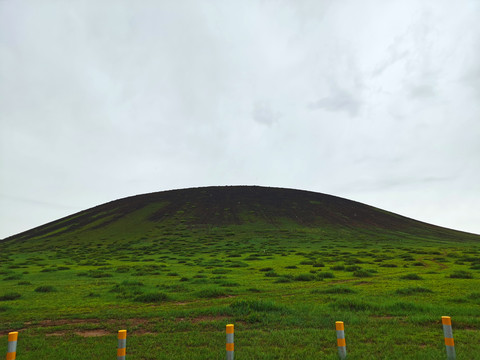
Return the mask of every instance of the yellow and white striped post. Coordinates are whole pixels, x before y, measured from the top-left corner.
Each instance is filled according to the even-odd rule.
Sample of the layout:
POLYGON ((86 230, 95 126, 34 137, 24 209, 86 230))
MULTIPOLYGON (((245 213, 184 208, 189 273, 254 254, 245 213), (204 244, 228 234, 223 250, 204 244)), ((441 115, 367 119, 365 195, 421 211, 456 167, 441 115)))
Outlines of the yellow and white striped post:
POLYGON ((7 351, 6 360, 15 360, 16 356, 17 341, 18 337, 18 332, 10 332, 8 335, 8 344, 7 351))
POLYGON ((117 356, 117 360, 125 360, 126 358, 126 344, 127 330, 119 330, 118 333, 118 343, 117 356))
POLYGON ((447 357, 448 360, 452 360, 456 358, 452 328, 451 322, 451 318, 448 316, 442 316, 442 323, 444 335, 447 357))
POLYGON ((227 324, 226 327, 226 359, 229 360, 233 360, 234 358, 234 325, 232 324, 227 324))
POLYGON ((346 344, 344 330, 344 323, 341 321, 337 321, 336 324, 337 342, 339 358, 343 360, 346 359, 346 354, 347 356, 346 349, 346 344))

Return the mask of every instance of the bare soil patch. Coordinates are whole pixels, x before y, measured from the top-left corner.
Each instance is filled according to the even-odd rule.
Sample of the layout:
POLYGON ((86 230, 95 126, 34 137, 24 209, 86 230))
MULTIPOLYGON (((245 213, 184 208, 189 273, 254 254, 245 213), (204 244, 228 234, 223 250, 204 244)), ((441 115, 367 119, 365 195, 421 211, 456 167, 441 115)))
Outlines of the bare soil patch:
POLYGON ((111 333, 105 330, 101 329, 96 329, 98 330, 77 331, 74 333, 76 334, 83 337, 95 337, 102 336, 111 335, 111 333))
MULTIPOLYGON (((111 333, 103 329, 95 329, 75 330, 75 325, 89 325, 87 324, 97 325, 93 327, 101 327, 101 324, 110 325, 115 325, 119 328, 131 328, 147 324, 151 321, 155 321, 155 319, 133 318, 128 319, 69 319, 47 320, 43 320, 36 322, 30 321, 24 323, 24 327, 19 329, 14 330, 21 332, 30 329, 47 328, 61 326, 68 326, 69 329, 54 331, 46 334, 46 336, 63 336, 69 333, 75 333, 78 335, 87 337, 96 336, 101 336, 109 334, 111 333)), ((0 331, 0 336, 7 335, 11 330, 7 330, 5 331, 0 331)), ((142 332, 142 329, 136 329, 135 332, 142 332)))
POLYGON ((177 323, 178 322, 185 321, 189 321, 193 323, 197 323, 201 322, 212 321, 224 320, 228 319, 228 316, 222 315, 203 315, 205 316, 200 316, 193 318, 186 318, 180 317, 182 318, 176 318, 177 323))
POLYGON ((97 329, 95 330, 76 331, 72 332, 68 330, 58 331, 57 331, 50 333, 45 334, 45 336, 65 336, 71 333, 73 333, 82 337, 97 337, 111 335, 115 335, 111 332, 109 332, 103 329, 97 329))

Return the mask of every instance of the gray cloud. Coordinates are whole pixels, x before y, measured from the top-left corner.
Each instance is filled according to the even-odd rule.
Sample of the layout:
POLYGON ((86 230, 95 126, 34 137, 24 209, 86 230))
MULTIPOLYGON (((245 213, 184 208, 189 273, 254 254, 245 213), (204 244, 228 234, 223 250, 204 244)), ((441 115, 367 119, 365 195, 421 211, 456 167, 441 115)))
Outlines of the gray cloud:
POLYGON ((352 118, 358 115, 362 105, 359 99, 356 98, 352 93, 342 89, 334 89, 331 95, 327 97, 322 98, 314 102, 311 102, 308 106, 309 109, 314 110, 322 109, 327 111, 338 112, 344 112, 348 113, 352 118))
POLYGON ((416 99, 421 98, 425 98, 434 97, 436 92, 435 91, 435 86, 425 84, 421 85, 413 86, 409 89, 409 96, 412 98, 416 99))
POLYGON ((254 103, 252 114, 253 120, 259 123, 270 126, 278 120, 279 115, 274 112, 268 102, 258 101, 254 103))

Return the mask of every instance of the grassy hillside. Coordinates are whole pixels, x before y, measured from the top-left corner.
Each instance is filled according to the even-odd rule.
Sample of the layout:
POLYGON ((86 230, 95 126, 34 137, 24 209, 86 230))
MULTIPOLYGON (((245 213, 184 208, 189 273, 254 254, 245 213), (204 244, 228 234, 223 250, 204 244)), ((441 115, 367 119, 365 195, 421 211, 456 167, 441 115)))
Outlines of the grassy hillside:
POLYGON ((15 242, 40 240, 47 245, 71 239, 94 241, 111 237, 116 241, 123 240, 130 242, 134 236, 143 236, 147 233, 162 235, 166 232, 185 229, 197 231, 204 231, 214 227, 228 227, 237 225, 242 228, 291 229, 318 228, 334 234, 339 231, 354 231, 361 234, 369 234, 374 230, 381 236, 401 233, 401 236, 423 236, 427 238, 457 241, 478 240, 478 236, 439 227, 420 222, 353 201, 329 195, 299 190, 250 186, 233 186, 229 187, 210 187, 168 191, 135 196, 110 202, 17 235, 7 239, 15 242))
POLYGON ((214 187, 170 191, 136 196, 107 203, 17 235, 0 242, 0 345, 10 330, 21 330, 18 352, 22 359, 52 358, 57 359, 107 359, 115 356, 115 331, 121 328, 129 329, 127 353, 131 359, 224 359, 224 324, 236 323, 236 359, 336 359, 335 320, 344 320, 350 359, 444 359, 443 335, 440 320, 442 315, 451 315, 459 358, 480 359, 479 281, 480 277, 480 236, 437 227, 341 198, 304 191, 246 186, 242 187, 214 187))

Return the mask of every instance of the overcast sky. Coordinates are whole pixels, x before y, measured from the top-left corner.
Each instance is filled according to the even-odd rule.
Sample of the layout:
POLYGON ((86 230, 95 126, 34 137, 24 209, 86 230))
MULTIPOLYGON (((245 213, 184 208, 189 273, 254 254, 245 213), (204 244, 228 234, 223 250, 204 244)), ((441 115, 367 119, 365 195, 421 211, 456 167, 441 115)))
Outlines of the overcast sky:
POLYGON ((303 189, 340 196, 441 226, 480 233, 480 0, 347 0, 235 1, 219 0, 123 1, 0 0, 0 239, 87 208, 130 195, 180 188, 214 185, 261 185, 303 189))

